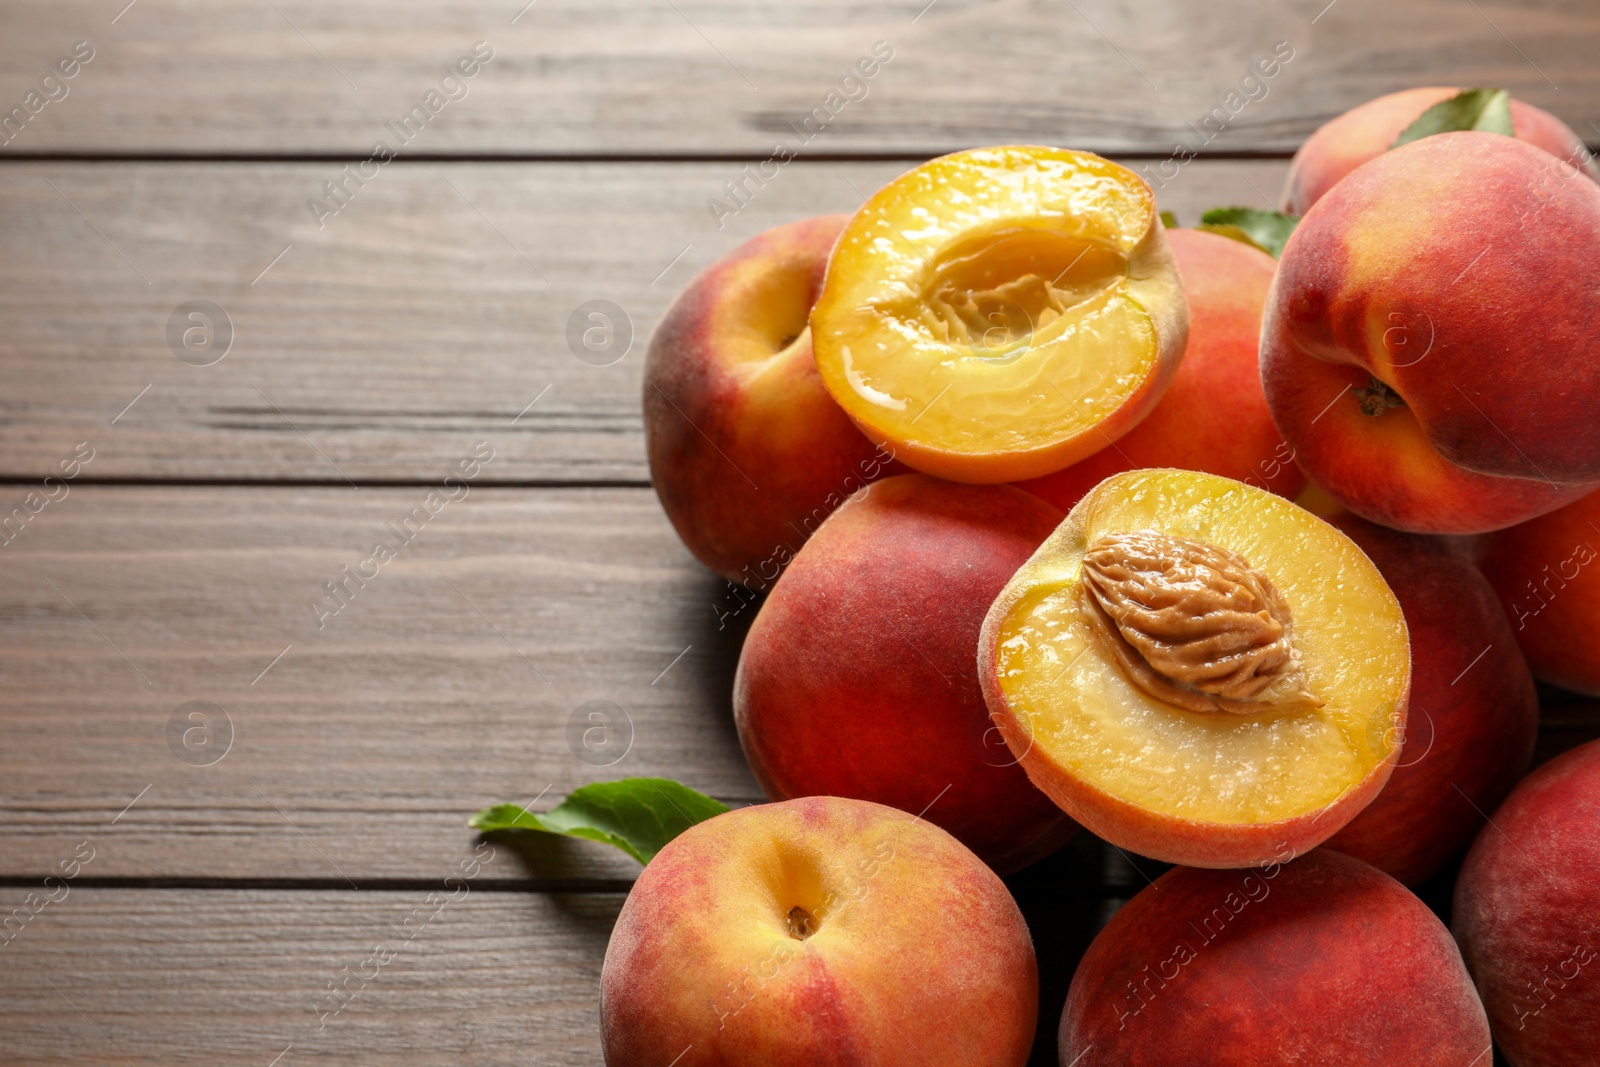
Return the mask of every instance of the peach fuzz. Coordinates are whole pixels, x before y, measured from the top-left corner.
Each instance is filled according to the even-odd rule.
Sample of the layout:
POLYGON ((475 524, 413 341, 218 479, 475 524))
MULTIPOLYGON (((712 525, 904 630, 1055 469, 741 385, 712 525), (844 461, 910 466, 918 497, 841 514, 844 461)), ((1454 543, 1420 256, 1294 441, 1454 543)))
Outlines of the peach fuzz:
POLYGON ((1436 873, 1467 848, 1484 821, 1528 769, 1540 722, 1535 685, 1493 589, 1468 560, 1432 538, 1388 530, 1349 515, 1330 520, 1368 555, 1400 601, 1411 639, 1412 685, 1404 745, 1391 777, 1377 797, 1325 845, 1365 860, 1406 884, 1416 884, 1436 873))
POLYGON ((610 939, 601 974, 600 1004, 605 1062, 612 1067, 845 1067, 859 1063, 932 1067, 1018 1067, 1026 1062, 1036 1029, 1038 979, 1030 935, 1020 912, 1000 879, 949 834, 905 812, 862 801, 817 797, 735 810, 698 824, 672 841, 647 865, 626 899, 610 939))
POLYGON ((1600 546, 1600 493, 1593 493, 1561 509, 1489 536, 1481 567, 1501 598, 1515 635, 1535 675, 1548 683, 1593 696, 1600 696, 1600 546))
POLYGON ((1591 1067, 1600 1062, 1600 742, 1592 741, 1541 766, 1518 786, 1477 837, 1454 888, 1453 929, 1486 1007, 1496 1042, 1513 1067, 1591 1067))
POLYGON ((1268 1064, 1360 1064, 1369 1067, 1468 1067, 1487 1064, 1491 1037, 1484 1010, 1448 931, 1424 904, 1398 883, 1367 863, 1320 849, 1296 860, 1247 871, 1170 870, 1120 909, 1092 943, 1074 977, 1059 1029, 1059 1063, 1089 1067, 1256 1067, 1268 1064))
POLYGON ((1002 873, 1019 868, 1060 846, 1076 828, 1046 796, 1034 788, 989 721, 974 666, 982 621, 994 598, 1062 518, 1054 508, 1011 486, 964 486, 921 475, 902 475, 874 484, 824 522, 771 591, 747 634, 735 678, 733 704, 741 745, 756 778, 771 799, 830 794, 875 801, 920 815, 949 831, 1002 873))
POLYGON ((1277 263, 1270 255, 1242 242, 1201 230, 1173 229, 1166 232, 1189 307, 1189 335, 1181 364, 1161 401, 1135 428, 1086 459, 1050 475, 1017 484, 1066 511, 1094 486, 1113 474, 1140 468, 1169 467, 1199 470, 1239 480, 1293 498, 1305 484, 1289 447, 1274 426, 1261 386, 1258 353, 1263 309, 1277 263))
POLYGON ((806 316, 820 288, 828 254, 847 217, 825 216, 773 228, 755 237, 701 273, 677 298, 655 331, 645 363, 643 397, 645 431, 652 481, 668 516, 685 545, 705 565, 726 579, 756 586, 771 581, 828 513, 858 488, 892 469, 891 458, 862 436, 822 386, 812 355, 806 316))
POLYGON ((1592 359, 1593 338, 1600 333, 1600 256, 1600 185, 1576 177, 1551 155, 1520 141, 1492 133, 1437 134, 1386 153, 1351 174, 1313 207, 1288 241, 1268 301, 1262 337, 1262 378, 1272 415, 1308 476, 1357 514, 1394 528, 1431 533, 1477 533, 1512 525, 1582 496, 1600 477, 1600 362, 1592 359))
MULTIPOLYGON (((1301 216, 1348 173, 1388 150, 1405 129, 1431 107, 1462 92, 1460 88, 1424 87, 1390 93, 1353 108, 1319 127, 1297 150, 1287 178, 1283 199, 1284 211, 1301 216)), ((1512 98, 1510 106, 1514 135, 1600 180, 1600 172, 1582 139, 1563 122, 1543 109, 1512 98)))
POLYGON ((1090 492, 1005 587, 985 620, 977 662, 991 716, 1032 781, 1081 825, 1120 848, 1165 861, 1201 867, 1248 867, 1276 856, 1282 846, 1305 852, 1335 833, 1377 795, 1388 778, 1404 732, 1411 660, 1402 608, 1371 562, 1344 534, 1279 496, 1210 474, 1148 469, 1114 476, 1090 492))

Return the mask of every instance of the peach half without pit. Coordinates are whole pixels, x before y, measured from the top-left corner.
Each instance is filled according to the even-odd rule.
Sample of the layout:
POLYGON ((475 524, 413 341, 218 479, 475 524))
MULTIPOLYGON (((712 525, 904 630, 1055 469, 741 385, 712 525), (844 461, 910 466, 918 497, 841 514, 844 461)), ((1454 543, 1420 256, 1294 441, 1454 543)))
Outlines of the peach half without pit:
POLYGON ((989 610, 979 648, 979 676, 992 717, 1032 781, 1080 824, 1119 847, 1168 862, 1200 867, 1245 867, 1313 847, 1340 829, 1376 795, 1388 778, 1403 738, 1411 665, 1407 628, 1400 604, 1375 567, 1347 536, 1284 498, 1226 478, 1179 470, 1143 470, 1114 476, 1092 490, 1013 578, 989 610))
POLYGON ((924 163, 883 187, 851 218, 835 247, 810 321, 815 358, 824 385, 865 435, 913 468, 955 481, 990 483, 1037 477, 1094 454, 1140 421, 1158 402, 1183 354, 1189 319, 1180 281, 1149 186, 1133 172, 1092 154, 1037 146, 1007 146, 959 152, 924 163))

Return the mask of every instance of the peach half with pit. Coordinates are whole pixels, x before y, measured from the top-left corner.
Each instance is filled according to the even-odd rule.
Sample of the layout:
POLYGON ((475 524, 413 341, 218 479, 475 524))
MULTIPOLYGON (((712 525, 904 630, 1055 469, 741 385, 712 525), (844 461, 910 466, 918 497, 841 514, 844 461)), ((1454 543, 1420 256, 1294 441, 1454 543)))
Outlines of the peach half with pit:
POLYGON ((1150 187, 1132 171, 1092 154, 1038 146, 1004 146, 958 152, 920 165, 879 190, 852 216, 835 247, 810 321, 813 349, 824 386, 865 435, 913 468, 955 481, 990 483, 1034 478, 1084 459, 1137 424, 1157 403, 1183 356, 1188 320, 1182 288, 1150 187))
POLYGON ((984 620, 978 670, 991 715, 1032 781, 1080 824, 1118 847, 1168 862, 1204 867, 1243 867, 1265 862, 1287 847, 1302 853, 1332 835, 1367 804, 1388 779, 1403 737, 1411 664, 1406 623, 1398 601, 1370 560, 1344 534, 1285 499, 1239 482, 1187 470, 1143 470, 1111 477, 1085 496, 1007 585, 984 620))
POLYGON ((930 1067, 1022 1067, 1034 1041, 1039 983, 1032 943, 1021 913, 1000 878, 952 837, 924 819, 873 803, 829 797, 813 797, 734 810, 695 825, 667 844, 645 868, 628 895, 611 935, 601 974, 600 1005, 605 1062, 613 1067, 813 1067, 860 1064, 930 1067))

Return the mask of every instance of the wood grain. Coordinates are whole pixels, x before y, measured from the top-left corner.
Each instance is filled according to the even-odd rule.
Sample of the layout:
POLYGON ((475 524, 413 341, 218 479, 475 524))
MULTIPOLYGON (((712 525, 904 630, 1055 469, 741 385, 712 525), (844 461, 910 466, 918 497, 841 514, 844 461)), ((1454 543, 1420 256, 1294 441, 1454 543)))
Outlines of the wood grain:
MULTIPOLYGON (((0 949, 0 1053, 8 1064, 256 1064, 332 1063, 600 1065, 598 985, 605 945, 623 897, 620 893, 526 894, 485 889, 490 872, 508 861, 502 852, 489 855, 479 878, 430 889, 358 892, 342 891, 106 889, 53 881, 54 904, 28 904, 28 889, 0 887, 0 914, 38 910, 0 949)), ((1054 1065, 1056 1024, 1075 964, 1117 904, 1023 885, 1017 891, 1039 953, 1042 1000, 1034 1065, 1054 1065)))
MULTIPOLYGON (((638 395, 648 336, 672 297, 699 269, 764 228, 809 215, 849 209, 908 164, 790 164, 720 229, 704 202, 740 172, 737 164, 390 164, 320 229, 304 203, 341 170, 334 164, 55 164, 0 167, 0 443, 0 477, 42 479, 83 441, 96 450, 83 478, 309 480, 329 483, 437 480, 478 440, 492 441, 498 453, 483 478, 495 483, 647 481, 638 395), (198 298, 221 305, 232 324, 232 348, 213 366, 193 366, 177 358, 167 342, 168 323, 179 306, 198 298), (633 343, 612 366, 591 366, 569 348, 566 325, 579 305, 599 298, 617 304, 632 323, 633 343)), ((1264 203, 1279 191, 1283 162, 1193 162, 1162 192, 1162 202, 1188 224, 1217 203, 1264 203)))
POLYGON ((1591 61, 1600 32, 1600 14, 1588 0, 1412 0, 1298 0, 1190 2, 899 0, 870 4, 839 0, 739 5, 709 0, 469 0, 443 5, 417 0, 368 0, 334 5, 298 0, 259 4, 162 0, 15 0, 0 10, 0 102, 17 105, 74 41, 89 40, 96 58, 0 152, 366 154, 476 41, 494 48, 494 59, 405 146, 408 153, 626 154, 765 153, 781 138, 810 153, 903 151, 930 154, 978 143, 1045 141, 1112 151, 1167 151, 1281 40, 1295 57, 1208 147, 1208 151, 1290 151, 1320 122, 1383 91, 1423 84, 1502 85, 1583 129, 1600 118, 1600 73, 1591 61), (807 143, 792 132, 880 39, 894 50, 892 60, 807 143))
MULTIPOLYGON (((441 879, 478 838, 464 822, 480 806, 508 800, 549 806, 577 784, 632 774, 662 774, 729 801, 761 798, 738 749, 729 702, 739 636, 752 614, 682 550, 649 490, 472 490, 417 528, 408 547, 394 534, 427 498, 427 489, 79 487, 45 509, 0 555, 0 876, 46 874, 82 838, 97 843, 94 877, 305 879, 332 886, 378 879, 441 879), (324 584, 357 572, 380 540, 399 551, 331 617, 324 584), (215 703, 230 721, 234 740, 218 762, 201 766, 226 738, 223 721, 184 740, 190 700, 215 703), (609 702, 615 733, 582 739, 591 700, 609 702)), ((638 865, 604 846, 542 837, 522 870, 503 866, 495 877, 555 886, 633 878, 638 865)))
MULTIPOLYGON (((618 894, 551 896, 486 892, 467 883, 447 891, 361 892, 113 890, 66 886, 51 889, 60 902, 47 905, 0 950, 0 1056, 9 1064, 179 1065, 328 1063, 421 1065, 530 1063, 592 1067, 599 1064, 598 977, 606 941, 622 897, 618 894), (329 982, 347 987, 340 1002, 328 996, 329 982), (387 949, 381 967, 373 958, 379 944, 387 949)), ((24 906, 27 890, 0 888, 0 914, 24 906)))

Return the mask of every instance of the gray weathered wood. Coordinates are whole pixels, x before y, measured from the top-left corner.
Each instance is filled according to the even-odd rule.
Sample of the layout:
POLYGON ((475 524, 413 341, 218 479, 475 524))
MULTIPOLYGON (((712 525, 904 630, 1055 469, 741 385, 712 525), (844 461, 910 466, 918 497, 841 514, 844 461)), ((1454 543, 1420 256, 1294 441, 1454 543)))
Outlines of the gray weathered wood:
POLYGON ((122 0, 14 0, 0 9, 0 103, 15 106, 75 41, 88 40, 97 51, 60 102, 46 105, 3 152, 368 153, 390 124, 422 102, 449 66, 481 40, 495 50, 462 99, 444 105, 405 149, 413 153, 766 153, 827 98, 857 61, 883 40, 894 58, 805 145, 810 152, 906 150, 931 153, 978 143, 1033 141, 1080 144, 1106 151, 1168 151, 1204 113, 1222 105, 1254 62, 1285 40, 1295 57, 1208 148, 1291 151, 1320 121, 1382 92, 1420 84, 1500 84, 1582 126, 1600 113, 1600 74, 1592 63, 1600 17, 1589 0, 1484 1, 1470 5, 1451 0, 1298 0, 1191 2, 900 0, 871 4, 843 0, 728 5, 710 0, 538 0, 479 0, 441 5, 414 0, 328 4, 297 0, 260 4, 142 0, 120 14, 122 0))
MULTIPOLYGON (((118 890, 83 887, 53 882, 48 903, 0 949, 0 1058, 9 1064, 179 1065, 336 1063, 417 1065, 533 1063, 593 1067, 601 1062, 597 1002, 600 962, 621 898, 619 894, 553 896, 489 892, 455 883, 430 901, 429 892, 118 890), (348 990, 337 1002, 328 995, 329 982, 348 990)), ((0 915, 24 907, 30 890, 0 887, 0 915)), ((502 854, 483 868, 484 877, 508 860, 502 854)))
MULTIPOLYGON (((673 295, 702 267, 764 228, 810 215, 848 210, 908 164, 790 164, 720 229, 704 202, 739 173, 741 164, 391 164, 319 228, 304 202, 340 172, 335 164, 50 164, 0 167, 0 475, 41 479, 84 441, 96 450, 84 478, 437 480, 480 439, 498 450, 483 477, 493 482, 646 480, 640 413, 640 371, 649 334, 673 295), (580 304, 597 298, 612 301, 632 320, 633 346, 612 366, 580 361, 566 341, 567 322, 580 304), (180 304, 206 299, 223 307, 233 327, 232 348, 213 366, 180 362, 167 343, 167 326, 180 304)), ((1232 202, 1264 204, 1282 185, 1282 162, 1194 162, 1162 192, 1162 203, 1192 225, 1205 207, 1232 202)))
MULTIPOLYGON (((428 521, 405 548, 392 530, 427 499, 427 489, 77 487, 41 512, 0 554, 0 876, 46 874, 82 838, 96 842, 93 876, 347 880, 441 878, 478 837, 464 822, 479 807, 504 800, 550 804, 580 783, 632 774, 664 774, 731 802, 760 798, 738 749, 729 703, 738 636, 752 614, 682 550, 649 490, 473 490, 428 521), (325 584, 358 569, 380 539, 400 552, 317 629, 325 584), (194 766, 216 752, 203 729, 183 743, 188 701, 219 704, 232 724, 233 745, 217 763, 194 766), (632 723, 632 745, 619 752, 628 727, 575 744, 568 725, 588 701, 609 701, 632 723)), ((529 866, 496 877, 546 881, 633 878, 638 865, 604 846, 552 839, 531 847, 529 866)))

